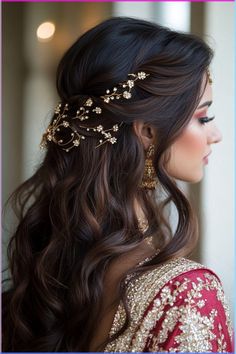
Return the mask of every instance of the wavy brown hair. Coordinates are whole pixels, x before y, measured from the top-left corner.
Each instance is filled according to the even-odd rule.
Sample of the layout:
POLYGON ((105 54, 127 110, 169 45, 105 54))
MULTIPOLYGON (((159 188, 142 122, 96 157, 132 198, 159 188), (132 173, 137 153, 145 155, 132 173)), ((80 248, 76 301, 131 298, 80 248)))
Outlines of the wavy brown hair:
MULTIPOLYGON (((100 123, 105 127, 110 127, 115 123, 123 122, 117 134, 117 144, 107 144, 95 149, 98 137, 93 133, 76 148, 67 153, 54 143, 49 143, 46 153, 36 172, 13 193, 10 200, 18 219, 18 224, 8 246, 9 267, 11 276, 8 288, 3 295, 3 351, 53 352, 57 351, 74 352, 88 351, 90 340, 96 326, 102 299, 105 274, 111 262, 121 255, 136 248, 148 236, 152 235, 161 251, 157 256, 140 268, 141 272, 175 257, 189 254, 196 242, 196 223, 189 203, 165 168, 169 148, 183 131, 200 101, 205 74, 212 58, 212 51, 202 40, 192 35, 176 32, 152 23, 130 18, 111 18, 93 28, 80 37, 63 56, 57 70, 57 88, 61 101, 74 107, 90 96, 104 110, 101 116, 85 123, 90 127, 100 123), (154 162, 160 190, 164 191, 166 198, 159 202, 158 194, 140 189, 144 170, 145 154, 142 143, 134 132, 132 124, 137 119, 153 125, 157 133, 154 162), (143 71, 151 75, 145 80, 137 81, 130 100, 104 104, 100 97, 108 89, 127 79, 129 73, 135 73, 143 71), (178 224, 173 236, 164 214, 165 207, 173 202, 178 212, 178 224), (140 232, 134 206, 135 199, 140 203, 150 226, 145 234, 140 232)), ((126 293, 123 279, 118 287, 119 298, 125 305, 127 316, 126 322, 116 337, 129 326, 130 316, 126 301, 126 293)))

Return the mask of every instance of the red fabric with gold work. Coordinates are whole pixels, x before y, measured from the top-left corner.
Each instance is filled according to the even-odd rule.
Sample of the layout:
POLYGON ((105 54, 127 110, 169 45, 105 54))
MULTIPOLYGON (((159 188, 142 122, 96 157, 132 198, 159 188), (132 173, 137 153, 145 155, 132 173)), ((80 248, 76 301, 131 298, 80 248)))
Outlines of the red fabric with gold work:
POLYGON ((218 278, 214 273, 207 269, 197 269, 189 271, 178 276, 170 281, 163 287, 150 304, 144 315, 144 319, 149 317, 151 313, 158 312, 158 307, 161 312, 161 317, 160 312, 154 326, 150 331, 144 352, 160 352, 164 351, 169 352, 233 352, 232 337, 232 329, 227 306, 222 286, 218 278))

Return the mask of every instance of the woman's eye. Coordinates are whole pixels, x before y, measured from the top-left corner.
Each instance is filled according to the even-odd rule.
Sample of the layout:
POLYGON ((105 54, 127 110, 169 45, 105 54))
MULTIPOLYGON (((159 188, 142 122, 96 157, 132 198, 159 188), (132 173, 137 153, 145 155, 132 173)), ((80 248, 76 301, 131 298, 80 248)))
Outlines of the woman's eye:
POLYGON ((202 124, 203 124, 207 123, 211 121, 216 117, 214 116, 212 117, 203 117, 199 118, 199 122, 202 124))

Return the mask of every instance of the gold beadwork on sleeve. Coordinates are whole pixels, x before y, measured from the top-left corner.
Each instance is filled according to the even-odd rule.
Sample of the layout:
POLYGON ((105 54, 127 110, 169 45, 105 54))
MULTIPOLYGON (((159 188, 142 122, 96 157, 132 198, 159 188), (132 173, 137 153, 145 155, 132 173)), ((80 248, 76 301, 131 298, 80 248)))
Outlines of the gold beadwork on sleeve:
MULTIPOLYGON (((212 332, 215 328, 215 318, 217 315, 217 309, 212 309, 208 315, 201 315, 199 309, 203 308, 206 305, 207 299, 202 299, 202 290, 207 290, 209 291, 216 290, 217 298, 221 303, 225 311, 227 319, 227 324, 230 336, 232 336, 231 322, 229 318, 229 310, 226 304, 225 298, 222 287, 217 278, 212 274, 205 272, 204 275, 205 280, 197 277, 197 282, 191 282, 191 289, 187 292, 184 303, 178 307, 175 306, 170 308, 165 314, 165 318, 160 329, 157 334, 148 337, 152 344, 149 348, 150 352, 158 351, 163 352, 162 344, 168 339, 169 333, 171 333, 177 324, 181 334, 176 335, 174 339, 176 347, 168 349, 168 352, 212 352, 212 340, 216 339, 216 335, 212 332)), ((225 352, 226 346, 224 335, 222 332, 222 326, 218 323, 218 329, 221 335, 217 339, 218 348, 216 352, 225 352)), ((183 284, 189 283, 189 280, 185 278, 183 284)), ((164 305, 171 304, 167 300, 164 305)), ((176 292, 181 293, 180 288, 176 292)), ((175 289, 172 295, 174 296, 175 289)))
MULTIPOLYGON (((127 298, 131 316, 131 322, 129 328, 115 340, 107 344, 103 352, 143 351, 145 342, 144 337, 147 339, 149 332, 149 328, 145 329, 145 333, 139 333, 138 328, 142 322, 142 319, 147 308, 154 298, 155 296, 166 283, 180 274, 189 270, 202 268, 204 267, 199 264, 183 258, 177 258, 162 265, 153 270, 146 272, 139 277, 129 282, 127 286, 127 298), (142 349, 137 349, 132 340, 132 339, 136 333, 138 335, 134 338, 137 342, 137 347, 142 349)), ((122 303, 120 303, 114 318, 112 327, 110 332, 110 336, 116 333, 121 328, 125 321, 125 311, 122 303)), ((154 311, 153 315, 149 315, 153 326, 157 319, 156 315, 160 314, 158 305, 154 311)), ((157 299, 157 306, 159 302, 157 299)))
MULTIPOLYGON (((183 258, 179 258, 171 261, 150 271, 129 282, 127 288, 127 297, 131 315, 131 321, 130 325, 124 333, 106 346, 104 352, 122 352, 126 351, 133 352, 140 352, 144 350, 147 343, 151 344, 148 350, 164 352, 162 345, 167 339, 169 334, 174 328, 179 321, 179 331, 175 338, 175 348, 170 348, 169 352, 187 352, 202 352, 211 351, 212 347, 211 341, 215 339, 215 335, 213 331, 215 325, 214 321, 217 314, 216 310, 212 309, 208 316, 202 316, 199 310, 206 305, 206 299, 202 298, 201 290, 216 290, 217 295, 217 299, 221 302, 226 314, 228 327, 230 335, 232 335, 232 330, 229 316, 229 312, 221 285, 216 277, 209 272, 204 272, 204 280, 200 277, 194 282, 185 277, 183 282, 175 281, 171 287, 165 285, 179 275, 191 270, 204 268, 202 265, 183 258), (187 291, 183 304, 177 307, 174 304, 178 296, 181 300, 181 294, 189 288, 191 284, 191 289, 187 291), (165 315, 159 332, 155 335, 151 334, 157 322, 165 315), (145 315, 145 312, 153 300, 152 308, 145 315), (169 304, 169 310, 164 312, 164 307, 169 304), (160 292, 159 296, 153 301, 158 292, 160 292)), ((116 313, 110 333, 110 336, 118 331, 121 327, 125 320, 125 312, 122 304, 120 304, 116 313)), ((222 332, 220 336, 217 340, 219 353, 224 351, 226 347, 225 338, 222 332)))

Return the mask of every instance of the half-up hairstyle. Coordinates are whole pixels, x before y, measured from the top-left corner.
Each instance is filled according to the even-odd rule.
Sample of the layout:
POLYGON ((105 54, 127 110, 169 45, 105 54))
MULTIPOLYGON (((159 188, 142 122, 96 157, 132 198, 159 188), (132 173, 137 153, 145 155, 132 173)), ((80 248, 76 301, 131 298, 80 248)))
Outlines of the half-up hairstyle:
MULTIPOLYGON (((195 220, 189 203, 165 168, 169 148, 186 127, 203 94, 204 78, 212 58, 212 51, 202 40, 192 35, 176 32, 152 23, 132 18, 111 18, 91 29, 80 37, 63 56, 57 71, 57 89, 61 101, 73 107, 81 104, 90 96, 102 110, 102 114, 86 122, 87 127, 102 124, 105 128, 123 122, 118 132, 116 144, 105 144, 96 149, 98 134, 88 131, 87 138, 69 152, 64 151, 56 144, 49 142, 42 162, 35 173, 12 194, 10 200, 18 218, 18 225, 9 243, 8 254, 11 282, 3 297, 3 351, 53 352, 57 351, 72 352, 88 351, 90 340, 95 330, 102 300, 104 275, 113 260, 140 245, 144 238, 152 235, 160 251, 157 256, 140 268, 140 273, 174 257, 187 255, 195 245, 197 236, 195 220), (160 190, 147 192, 140 187, 144 171, 145 153, 143 146, 133 129, 134 120, 142 120, 153 125, 157 133, 155 148, 154 165, 160 190), (128 100, 111 101, 108 105, 100 98, 107 90, 128 79, 128 73, 144 72, 149 74, 148 79, 137 81, 132 91, 132 98, 128 100), (165 214, 165 209, 173 201, 179 216, 177 228, 172 236, 165 214), (134 207, 135 198, 140 202, 150 227, 145 234, 140 231, 134 207), (166 197, 164 201, 158 195, 164 191, 166 197)), ((118 335, 128 326, 130 317, 126 302, 126 294, 123 279, 116 290, 126 309, 128 319, 118 335)))

